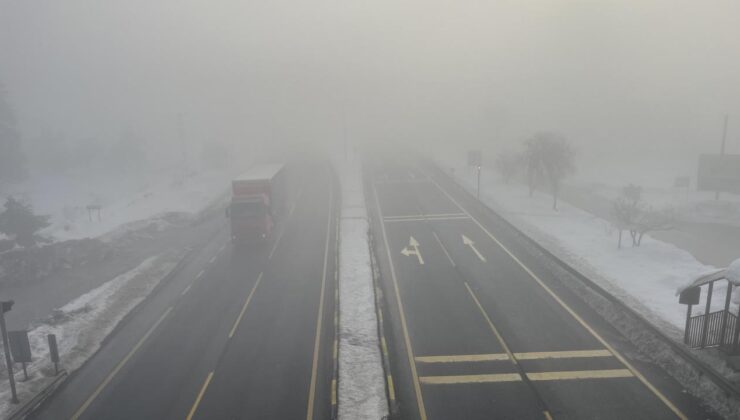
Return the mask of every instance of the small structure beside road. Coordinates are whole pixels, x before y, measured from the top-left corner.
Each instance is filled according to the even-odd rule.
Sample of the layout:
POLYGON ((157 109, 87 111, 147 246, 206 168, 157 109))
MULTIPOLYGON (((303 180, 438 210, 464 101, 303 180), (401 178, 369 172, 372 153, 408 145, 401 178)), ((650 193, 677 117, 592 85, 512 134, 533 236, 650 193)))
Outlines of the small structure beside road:
POLYGON ((715 271, 701 276, 695 280, 688 286, 679 291, 680 295, 679 302, 687 305, 687 312, 684 339, 685 344, 693 348, 700 348, 717 347, 731 356, 740 355, 740 308, 734 314, 731 307, 733 289, 740 286, 740 259, 733 262, 728 268, 715 271), (723 309, 712 311, 713 293, 726 282, 723 309), (699 304, 703 286, 706 286, 705 310, 703 314, 692 315, 693 306, 699 304), (719 284, 716 288, 715 283, 719 284))

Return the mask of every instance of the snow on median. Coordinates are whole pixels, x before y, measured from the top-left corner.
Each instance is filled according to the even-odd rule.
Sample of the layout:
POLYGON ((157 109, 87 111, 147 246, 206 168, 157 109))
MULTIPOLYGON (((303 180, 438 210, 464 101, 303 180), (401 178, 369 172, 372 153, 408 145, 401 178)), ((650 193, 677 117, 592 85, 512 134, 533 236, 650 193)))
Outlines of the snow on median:
POLYGON ((340 228, 339 273, 340 279, 339 376, 338 399, 338 413, 340 419, 366 420, 378 420, 387 415, 388 411, 377 327, 377 322, 370 256, 367 215, 365 207, 359 162, 335 162, 342 185, 342 206, 340 228))
MULTIPOLYGON (((16 363, 15 374, 19 398, 23 404, 53 380, 54 372, 48 351, 47 334, 56 334, 61 362, 59 366, 70 372, 76 370, 97 351, 103 341, 123 318, 147 296, 154 288, 174 267, 178 261, 177 255, 166 255, 148 258, 135 268, 78 297, 52 313, 50 317, 31 326, 28 334, 34 361, 28 365, 29 381, 22 381, 23 374, 18 372, 20 365, 16 363)), ((7 380, 7 372, 3 370, 0 385, 0 417, 5 417, 19 406, 9 404, 10 390, 7 380)))

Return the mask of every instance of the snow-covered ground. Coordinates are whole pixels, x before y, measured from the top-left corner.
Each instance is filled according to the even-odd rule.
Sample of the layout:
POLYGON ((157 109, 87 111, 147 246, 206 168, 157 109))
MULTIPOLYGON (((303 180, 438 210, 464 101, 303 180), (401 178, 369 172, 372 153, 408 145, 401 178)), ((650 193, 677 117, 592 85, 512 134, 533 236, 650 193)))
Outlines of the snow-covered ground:
MULTIPOLYGON (((740 226, 740 196, 727 193, 721 193, 720 200, 715 200, 715 193, 708 191, 697 191, 692 189, 688 191, 684 188, 658 188, 652 187, 643 189, 642 197, 643 201, 654 208, 671 208, 675 210, 678 218, 683 221, 705 223, 719 223, 740 226)), ((589 186, 593 193, 601 197, 612 200, 621 194, 621 187, 612 186, 603 184, 589 186)))
MULTIPOLYGON (((552 210, 552 197, 548 194, 539 191, 529 198, 526 186, 516 184, 504 185, 494 173, 484 170, 481 188, 481 199, 548 249, 587 274, 609 291, 658 325, 669 327, 673 336, 680 337, 684 326, 686 306, 678 304, 676 292, 700 275, 717 269, 698 262, 691 254, 670 244, 656 240, 648 236, 644 238, 641 246, 617 248, 617 232, 608 221, 561 201, 558 211, 552 210)), ((454 177, 472 192, 476 185, 475 170, 460 163, 446 160, 441 162, 442 168, 455 168, 454 177)), ((713 299, 713 309, 718 309, 725 299, 713 299)), ((724 293, 724 286, 719 285, 714 293, 724 293)), ((695 313, 701 313, 701 305, 695 308, 695 313)), ((733 303, 737 305, 737 294, 733 303)))
MULTIPOLYGON (((31 326, 28 333, 34 361, 28 365, 29 381, 22 381, 23 375, 16 364, 15 375, 20 402, 25 402, 50 382, 55 374, 49 356, 47 334, 56 334, 61 363, 61 367, 70 372, 78 368, 97 351, 102 341, 129 312, 145 298, 176 264, 179 256, 170 254, 148 258, 133 269, 80 296, 53 312, 50 317, 31 326)), ((0 382, 0 417, 4 417, 18 407, 10 404, 10 391, 7 380, 3 378, 0 382)), ((7 372, 3 371, 1 376, 6 376, 7 372)))
POLYGON ((370 255, 367 214, 365 206, 359 161, 347 162, 336 158, 335 163, 342 185, 342 205, 340 227, 339 274, 340 306, 338 412, 340 419, 366 420, 377 420, 388 414, 384 376, 380 351, 370 255))
POLYGON ((164 213, 173 212, 194 213, 199 211, 214 199, 228 190, 232 172, 225 168, 188 174, 185 178, 181 172, 164 170, 132 176, 114 175, 86 176, 74 174, 35 177, 20 185, 6 186, 0 192, 0 201, 11 195, 21 198, 32 205, 37 214, 50 215, 50 225, 40 233, 56 240, 76 239, 88 237, 98 237, 128 223, 149 218, 164 213), (88 205, 101 205, 100 220, 96 211, 88 212, 88 205))

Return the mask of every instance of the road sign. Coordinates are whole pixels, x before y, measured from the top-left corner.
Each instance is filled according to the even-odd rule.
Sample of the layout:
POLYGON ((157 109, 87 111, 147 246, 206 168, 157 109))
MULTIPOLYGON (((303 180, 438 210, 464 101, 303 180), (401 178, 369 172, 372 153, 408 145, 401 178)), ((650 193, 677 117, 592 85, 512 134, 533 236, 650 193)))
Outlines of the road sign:
POLYGON ((700 155, 697 183, 697 190, 710 191, 727 192, 740 194, 740 155, 735 154, 731 155, 700 155))
POLYGON ((482 166, 482 151, 480 150, 469 150, 468 153, 468 165, 470 166, 474 166, 478 167, 482 166))
POLYGON ((701 291, 700 287, 692 287, 681 292, 679 298, 679 303, 689 305, 695 305, 699 303, 701 291))
POLYGON ((26 363, 31 362, 31 351, 27 331, 23 330, 17 331, 9 331, 8 333, 10 344, 11 355, 16 363, 26 363))

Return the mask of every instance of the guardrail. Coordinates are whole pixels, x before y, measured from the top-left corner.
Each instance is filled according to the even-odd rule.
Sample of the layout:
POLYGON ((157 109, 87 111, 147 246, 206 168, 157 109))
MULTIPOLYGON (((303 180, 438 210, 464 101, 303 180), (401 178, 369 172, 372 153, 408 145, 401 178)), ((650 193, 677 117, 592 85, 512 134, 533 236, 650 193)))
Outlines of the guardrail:
POLYGON ((49 396, 67 379, 68 375, 67 370, 61 370, 57 376, 51 382, 32 398, 26 402, 9 416, 7 420, 20 420, 24 419, 43 403, 46 399, 49 396))
POLYGON ((493 217, 515 233, 538 251, 554 262, 563 269, 600 296, 616 306, 631 317, 663 343, 667 345, 697 371, 700 376, 705 376, 729 397, 740 399, 740 389, 712 368, 700 360, 686 348, 672 339, 636 311, 628 306, 619 299, 551 252, 495 211, 477 199, 468 191, 435 164, 430 164, 435 172, 449 180, 456 188, 471 198, 480 211, 493 217))

